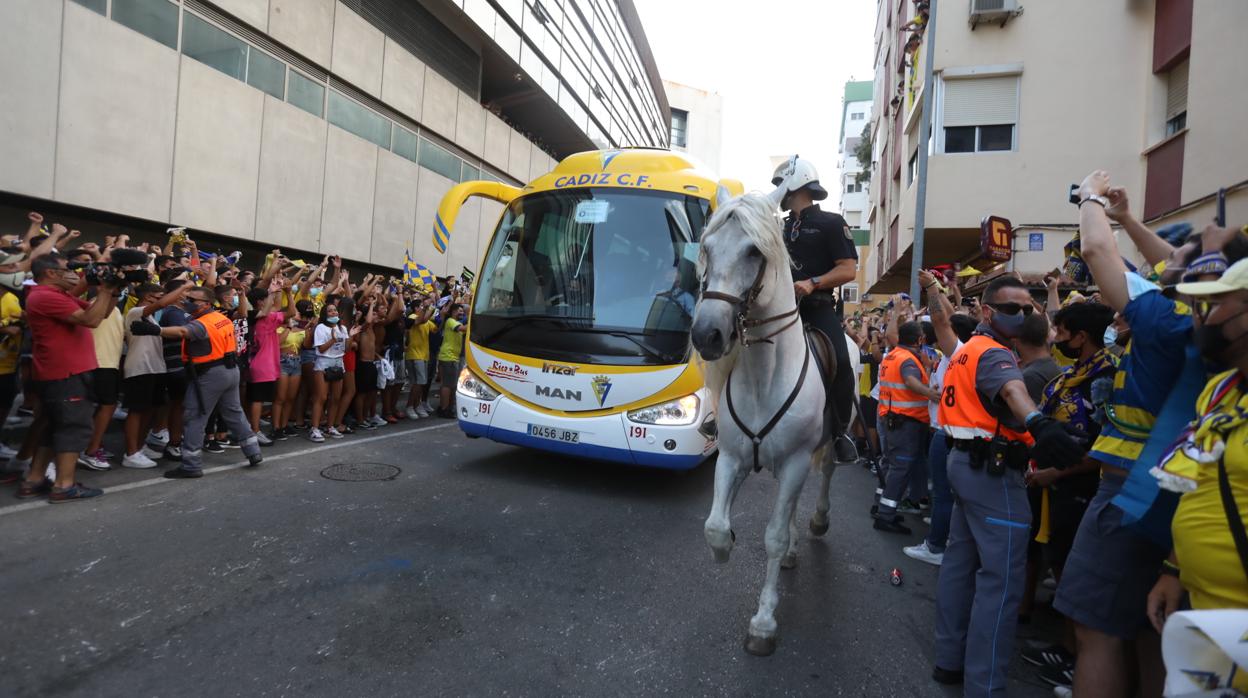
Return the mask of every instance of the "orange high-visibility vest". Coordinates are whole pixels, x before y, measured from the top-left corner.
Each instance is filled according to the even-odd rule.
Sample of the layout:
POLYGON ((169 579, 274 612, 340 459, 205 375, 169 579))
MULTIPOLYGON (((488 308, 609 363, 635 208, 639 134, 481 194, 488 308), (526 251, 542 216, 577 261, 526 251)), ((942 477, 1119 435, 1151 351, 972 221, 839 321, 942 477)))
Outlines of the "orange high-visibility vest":
POLYGON ((908 360, 912 360, 918 368, 924 385, 928 384, 928 374, 919 358, 908 349, 902 346, 895 346, 881 361, 879 373, 879 388, 878 415, 882 417, 891 412, 912 418, 924 423, 929 423, 928 398, 923 394, 913 391, 905 385, 901 366, 908 360))
POLYGON ((981 356, 990 349, 1006 349, 1003 345, 987 335, 975 335, 951 356, 945 377, 938 409, 938 418, 946 434, 956 439, 993 439, 998 433, 1011 440, 1025 442, 1030 446, 1035 440, 1025 431, 1020 432, 1003 426, 981 403, 976 387, 977 370, 981 356))
POLYGON ((232 321, 222 313, 216 311, 212 311, 192 321, 203 324, 207 331, 210 348, 208 355, 191 357, 187 349, 187 341, 183 339, 182 352, 183 360, 196 364, 202 364, 222 359, 228 353, 236 353, 236 339, 234 326, 232 321))

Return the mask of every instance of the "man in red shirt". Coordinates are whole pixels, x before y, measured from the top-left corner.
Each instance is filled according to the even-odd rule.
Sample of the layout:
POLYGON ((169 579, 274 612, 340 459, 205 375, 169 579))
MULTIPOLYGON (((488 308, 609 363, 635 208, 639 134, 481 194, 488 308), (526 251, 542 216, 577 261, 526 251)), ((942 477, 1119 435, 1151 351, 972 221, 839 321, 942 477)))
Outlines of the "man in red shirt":
POLYGON ((101 286, 94 301, 89 304, 78 297, 87 287, 77 272, 69 269, 63 256, 55 252, 34 258, 31 269, 37 285, 29 289, 26 300, 27 322, 33 338, 33 377, 37 391, 42 399, 42 435, 29 472, 18 492, 18 498, 31 498, 46 494, 51 502, 58 503, 90 498, 102 494, 101 490, 75 483, 75 468, 78 456, 88 444, 92 434, 94 406, 91 372, 97 367, 91 328, 98 326, 114 308, 120 289, 105 285, 101 286), (56 467, 55 484, 45 479, 48 463, 54 459, 56 467))

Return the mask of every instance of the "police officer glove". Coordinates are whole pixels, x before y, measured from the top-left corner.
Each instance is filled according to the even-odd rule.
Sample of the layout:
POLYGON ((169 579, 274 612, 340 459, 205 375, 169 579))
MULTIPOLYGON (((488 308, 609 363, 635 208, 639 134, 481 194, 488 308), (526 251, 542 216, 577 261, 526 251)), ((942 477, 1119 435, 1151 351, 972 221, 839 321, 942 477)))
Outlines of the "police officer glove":
POLYGON ((1085 450, 1073 437, 1069 435, 1061 424, 1051 417, 1043 416, 1033 420, 1028 426, 1028 431, 1036 440, 1031 454, 1038 467, 1063 469, 1073 466, 1082 460, 1085 450))
POLYGON ((159 336, 161 331, 160 327, 144 320, 136 320, 131 323, 130 328, 131 334, 137 336, 159 336))

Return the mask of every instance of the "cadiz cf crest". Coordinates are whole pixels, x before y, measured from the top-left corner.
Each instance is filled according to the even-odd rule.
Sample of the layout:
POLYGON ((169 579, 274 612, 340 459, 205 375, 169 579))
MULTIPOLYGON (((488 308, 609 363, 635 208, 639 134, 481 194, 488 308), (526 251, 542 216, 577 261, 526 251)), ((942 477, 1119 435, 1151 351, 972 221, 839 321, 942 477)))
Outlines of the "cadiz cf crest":
POLYGON ((593 392, 601 408, 604 405, 612 385, 610 379, 604 375, 599 375, 592 378, 591 387, 593 392))

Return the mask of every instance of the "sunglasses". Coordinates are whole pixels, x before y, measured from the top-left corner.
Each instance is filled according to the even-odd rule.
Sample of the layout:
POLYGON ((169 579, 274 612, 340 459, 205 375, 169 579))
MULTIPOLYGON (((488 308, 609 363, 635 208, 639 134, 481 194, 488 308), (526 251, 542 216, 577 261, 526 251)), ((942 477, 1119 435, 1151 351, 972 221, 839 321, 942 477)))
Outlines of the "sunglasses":
POLYGON ((1024 316, 1029 316, 1035 308, 1029 304, 1022 304, 1011 302, 1004 302, 1002 303, 987 303, 988 306, 999 312, 1009 315, 1015 315, 1022 311, 1024 316))

